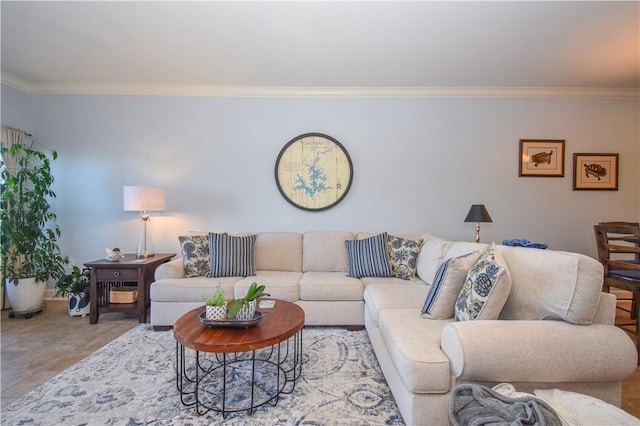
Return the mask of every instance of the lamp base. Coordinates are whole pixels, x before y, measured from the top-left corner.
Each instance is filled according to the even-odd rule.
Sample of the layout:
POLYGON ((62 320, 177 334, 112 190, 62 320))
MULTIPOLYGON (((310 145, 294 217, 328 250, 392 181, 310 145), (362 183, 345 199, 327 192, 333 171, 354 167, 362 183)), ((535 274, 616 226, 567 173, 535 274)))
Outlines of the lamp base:
POLYGON ((142 222, 138 242, 138 246, 136 252, 136 258, 143 259, 153 257, 155 253, 154 254, 153 246, 149 231, 147 226, 150 219, 148 211, 144 211, 142 215, 142 222))

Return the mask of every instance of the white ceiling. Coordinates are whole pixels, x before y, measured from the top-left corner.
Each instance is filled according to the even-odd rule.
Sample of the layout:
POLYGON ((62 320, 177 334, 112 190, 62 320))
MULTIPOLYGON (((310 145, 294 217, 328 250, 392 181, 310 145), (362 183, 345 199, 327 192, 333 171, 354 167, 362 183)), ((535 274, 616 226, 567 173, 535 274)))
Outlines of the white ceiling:
POLYGON ((565 94, 638 98, 640 91, 640 2, 432 2, 302 2, 160 2, 18 2, 1 1, 1 60, 2 82, 30 93, 123 93, 242 96, 392 96, 565 94))

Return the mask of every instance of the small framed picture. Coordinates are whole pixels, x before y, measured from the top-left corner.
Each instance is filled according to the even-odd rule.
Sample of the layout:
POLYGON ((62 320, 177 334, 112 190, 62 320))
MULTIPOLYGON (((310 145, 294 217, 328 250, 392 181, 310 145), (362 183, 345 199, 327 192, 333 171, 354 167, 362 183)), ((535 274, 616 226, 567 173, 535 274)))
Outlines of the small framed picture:
POLYGON ((618 190, 618 166, 619 154, 615 153, 574 153, 574 190, 618 190))
POLYGON ((519 172, 519 176, 546 177, 564 177, 565 149, 565 140, 520 139, 519 172))

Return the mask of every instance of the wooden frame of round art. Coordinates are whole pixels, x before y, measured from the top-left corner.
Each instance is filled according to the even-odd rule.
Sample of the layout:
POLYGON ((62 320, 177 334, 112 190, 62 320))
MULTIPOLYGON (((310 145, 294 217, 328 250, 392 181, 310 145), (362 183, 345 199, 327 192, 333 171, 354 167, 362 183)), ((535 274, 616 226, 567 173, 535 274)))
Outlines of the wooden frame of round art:
POLYGON ((330 136, 320 133, 306 133, 294 138, 283 147, 278 156, 275 165, 275 178, 278 189, 284 198, 292 205, 303 210, 312 211, 319 211, 328 209, 339 203, 346 195, 350 189, 353 178, 353 168, 351 158, 342 144, 330 136))

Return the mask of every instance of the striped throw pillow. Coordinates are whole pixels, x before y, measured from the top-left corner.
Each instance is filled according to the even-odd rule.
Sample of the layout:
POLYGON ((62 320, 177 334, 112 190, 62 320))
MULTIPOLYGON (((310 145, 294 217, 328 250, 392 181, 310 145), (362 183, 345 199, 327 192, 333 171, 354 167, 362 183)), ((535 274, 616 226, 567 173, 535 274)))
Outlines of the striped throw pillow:
POLYGON ((345 242, 349 261, 349 267, 348 276, 357 278, 364 277, 391 277, 393 274, 386 247, 387 235, 386 232, 371 237, 359 240, 346 240, 345 242))
POLYGON ((462 256, 448 259, 439 266, 421 312, 422 318, 433 319, 447 319, 454 317, 455 303, 466 279, 469 270, 480 256, 480 252, 478 251, 462 256))
POLYGON ((227 234, 209 233, 210 259, 210 272, 206 275, 209 277, 251 276, 255 275, 255 260, 254 253, 255 235, 239 236, 231 236, 227 234))

